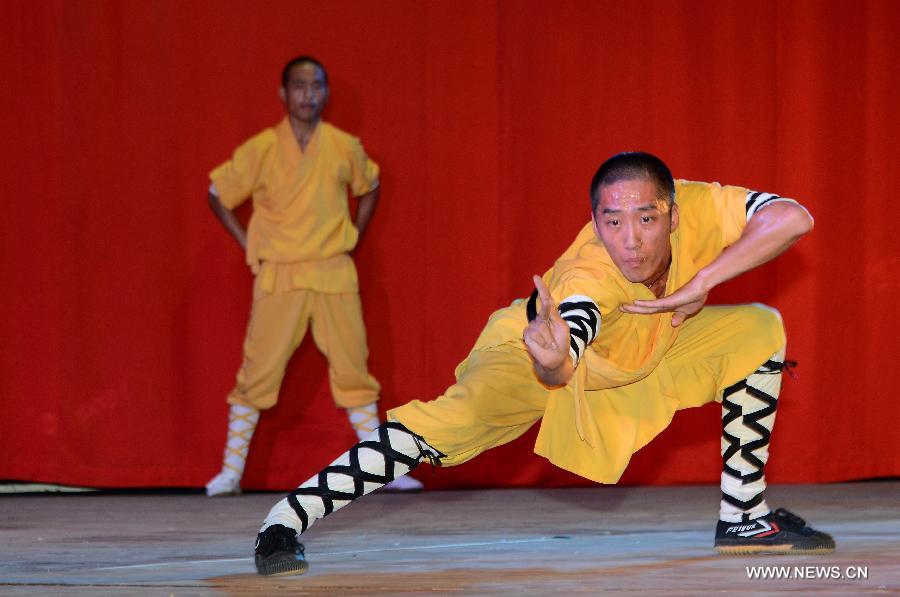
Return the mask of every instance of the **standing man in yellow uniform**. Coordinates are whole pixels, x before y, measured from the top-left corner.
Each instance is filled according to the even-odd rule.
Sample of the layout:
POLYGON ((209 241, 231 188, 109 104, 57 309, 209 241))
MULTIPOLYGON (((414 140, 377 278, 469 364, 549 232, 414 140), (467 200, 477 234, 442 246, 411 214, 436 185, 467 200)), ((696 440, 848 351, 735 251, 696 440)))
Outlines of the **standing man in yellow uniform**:
MULTIPOLYGON (((366 156, 359 139, 320 119, 329 95, 328 78, 323 64, 310 56, 299 56, 284 66, 279 94, 287 112, 284 120, 249 139, 235 150, 232 158, 210 172, 209 203, 214 214, 246 253, 247 262, 255 276, 252 307, 243 349, 244 355, 236 385, 226 400, 230 405, 228 429, 222 469, 205 487, 209 497, 239 494, 240 482, 260 411, 275 406, 287 363, 310 327, 316 345, 328 359, 331 393, 337 406, 346 409, 350 423, 360 439, 380 425, 377 410, 380 386, 367 369, 368 352, 355 266, 351 254, 372 218, 379 192, 379 167, 366 156), (252 196, 253 212, 246 231, 231 211, 252 196), (350 217, 348 191, 359 200, 355 222, 350 217)), ((402 477, 390 489, 415 490, 423 487, 414 478, 402 477)))
POLYGON ((738 187, 674 180, 666 164, 646 152, 615 155, 598 168, 590 187, 592 220, 544 276, 534 278, 536 289, 527 303, 521 299, 493 314, 468 357, 456 370, 457 383, 434 401, 413 401, 388 412, 389 421, 275 505, 268 514, 258 536, 255 559, 260 575, 301 574, 308 568, 298 536, 315 521, 414 468, 425 458, 434 464, 457 465, 516 438, 540 420, 540 431, 533 451, 562 468, 601 483, 617 483, 633 454, 666 428, 677 410, 719 401, 722 406, 722 470, 719 514, 714 536, 715 550, 727 554, 772 553, 830 553, 835 541, 784 509, 771 510, 766 501, 764 472, 784 364, 786 337, 779 313, 763 305, 705 306, 708 293, 717 285, 776 257, 812 228, 812 217, 797 201, 738 187))

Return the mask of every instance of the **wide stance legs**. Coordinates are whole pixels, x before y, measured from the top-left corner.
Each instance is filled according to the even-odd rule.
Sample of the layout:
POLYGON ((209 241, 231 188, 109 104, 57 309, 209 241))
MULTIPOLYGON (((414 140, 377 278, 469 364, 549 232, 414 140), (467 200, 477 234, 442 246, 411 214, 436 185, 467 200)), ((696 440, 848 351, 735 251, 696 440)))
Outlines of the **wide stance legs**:
MULTIPOLYGON (((697 407, 722 397, 722 495, 714 545, 719 553, 826 553, 835 547, 832 538, 807 526, 802 519, 784 510, 771 511, 764 498, 764 470, 781 381, 785 341, 780 319, 774 311, 756 306, 733 307, 709 307, 687 323, 660 368, 660 378, 597 392, 591 407, 598 432, 607 451, 587 454, 612 461, 610 477, 624 468, 631 454, 666 426, 676 408, 697 407), (676 392, 674 399, 661 391, 676 392)), ((457 372, 457 383, 440 398, 427 402, 414 401, 391 411, 398 421, 385 424, 279 503, 269 512, 259 536, 255 563, 260 574, 299 574, 307 567, 297 537, 313 523, 419 464, 426 457, 450 466, 472 459, 485 450, 512 441, 538 420, 547 426, 554 400, 567 398, 563 393, 551 394, 533 381, 530 361, 523 351, 512 347, 473 351, 457 372)), ((551 438, 568 452, 581 447, 569 420, 558 412, 551 422, 559 432, 551 438)))

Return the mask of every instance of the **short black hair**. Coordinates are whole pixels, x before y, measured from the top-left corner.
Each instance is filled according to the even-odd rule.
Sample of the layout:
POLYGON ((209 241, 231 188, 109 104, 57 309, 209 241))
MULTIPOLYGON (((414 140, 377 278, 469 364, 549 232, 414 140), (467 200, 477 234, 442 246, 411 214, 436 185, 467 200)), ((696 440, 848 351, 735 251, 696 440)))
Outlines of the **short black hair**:
POLYGON ((322 71, 325 84, 328 85, 328 75, 326 70, 322 63, 312 56, 302 55, 291 59, 283 68, 281 78, 283 88, 287 88, 289 78, 291 69, 295 66, 306 63, 310 63, 317 67, 322 71))
POLYGON ((615 155, 605 161, 598 169, 591 182, 590 193, 592 213, 595 213, 599 202, 599 193, 600 187, 624 180, 646 179, 654 183, 659 191, 659 198, 667 200, 670 206, 674 205, 675 195, 674 180, 669 169, 661 159, 651 154, 643 152, 624 152, 615 155))

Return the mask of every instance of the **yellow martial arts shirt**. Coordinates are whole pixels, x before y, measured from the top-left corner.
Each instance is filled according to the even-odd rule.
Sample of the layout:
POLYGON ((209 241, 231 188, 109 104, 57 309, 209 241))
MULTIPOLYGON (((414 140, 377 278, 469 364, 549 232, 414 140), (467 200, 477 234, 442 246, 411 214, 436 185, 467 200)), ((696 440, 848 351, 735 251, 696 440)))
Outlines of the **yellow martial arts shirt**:
POLYGON ((379 167, 367 157, 357 138, 325 122, 319 123, 305 151, 301 150, 286 116, 279 124, 256 135, 236 149, 231 159, 215 168, 210 174, 221 202, 227 209, 233 209, 249 197, 253 198, 253 212, 248 226, 247 263, 261 279, 262 288, 270 292, 300 288, 330 293, 357 292, 358 284, 355 266, 348 254, 356 245, 359 234, 351 219, 348 202, 348 190, 355 196, 362 196, 378 186, 379 167))
MULTIPOLYGON (((692 319, 675 329, 671 325, 672 314, 640 315, 619 312, 618 307, 638 299, 649 300, 656 298, 644 285, 629 282, 619 271, 588 222, 571 245, 543 277, 557 303, 572 295, 589 296, 601 311, 600 331, 577 366, 576 373, 567 386, 551 391, 534 451, 558 466, 597 481, 611 484, 619 479, 632 454, 663 430, 681 404, 679 397, 709 391, 680 378, 677 389, 667 366, 659 366, 681 331, 692 324, 692 319)), ((744 188, 678 180, 676 184, 676 201, 680 214, 679 226, 671 236, 672 261, 665 294, 676 291, 738 238, 746 225, 745 206, 748 190, 744 188)), ((525 351, 521 333, 527 323, 523 301, 518 301, 511 306, 494 313, 473 350, 487 350, 507 344, 525 351)), ((735 345, 735 356, 721 376, 739 381, 769 356, 744 353, 735 345)))

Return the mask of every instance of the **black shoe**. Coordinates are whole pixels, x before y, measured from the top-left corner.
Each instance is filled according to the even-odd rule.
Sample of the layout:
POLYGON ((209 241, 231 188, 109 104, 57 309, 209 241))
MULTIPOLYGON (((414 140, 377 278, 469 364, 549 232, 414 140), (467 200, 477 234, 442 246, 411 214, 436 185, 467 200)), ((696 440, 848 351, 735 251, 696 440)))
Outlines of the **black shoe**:
POLYGON ((258 534, 255 552, 255 564, 259 575, 275 576, 296 575, 303 574, 309 568, 304 556, 304 546, 297 541, 297 532, 293 529, 277 523, 267 528, 262 532, 258 534))
POLYGON ((732 555, 793 553, 810 554, 826 554, 834 551, 835 543, 831 536, 807 526, 803 519, 784 509, 780 508, 762 517, 746 522, 737 523, 718 521, 714 545, 717 552, 721 554, 732 555))

